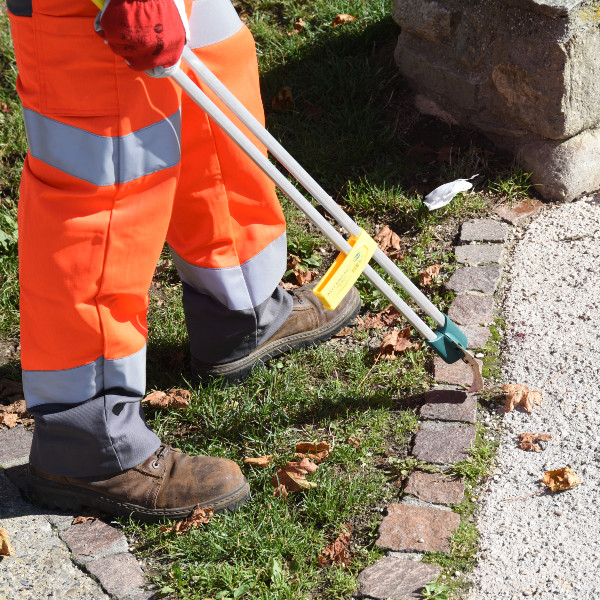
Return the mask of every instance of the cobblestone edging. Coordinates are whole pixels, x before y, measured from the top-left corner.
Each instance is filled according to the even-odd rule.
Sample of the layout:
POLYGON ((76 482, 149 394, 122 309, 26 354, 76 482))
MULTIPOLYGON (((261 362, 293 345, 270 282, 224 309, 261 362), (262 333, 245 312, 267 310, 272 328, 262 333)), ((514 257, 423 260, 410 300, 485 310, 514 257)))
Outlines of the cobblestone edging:
MULTIPOLYGON (((387 555, 359 574, 359 588, 355 593, 356 597, 378 600, 403 600, 420 598, 419 590, 440 575, 441 567, 420 562, 427 551, 450 552, 450 538, 460 525, 460 517, 448 507, 461 502, 465 492, 464 479, 444 474, 415 471, 408 477, 400 502, 390 504, 379 528, 379 537, 375 544, 388 551, 387 555)), ((446 287, 457 294, 448 312, 449 317, 468 335, 470 349, 478 350, 485 346, 491 334, 490 327, 495 320, 497 308, 495 296, 501 279, 509 233, 509 224, 515 225, 537 212, 543 205, 536 201, 526 201, 511 207, 503 206, 494 211, 501 220, 489 218, 467 221, 462 226, 458 245, 455 249, 456 260, 462 265, 446 282, 446 287)), ((417 459, 440 467, 442 471, 453 464, 468 457, 468 450, 476 438, 477 394, 469 394, 462 390, 472 383, 471 367, 461 362, 449 365, 436 356, 433 367, 435 387, 424 394, 424 403, 420 411, 421 426, 414 438, 412 452, 417 459)))
POLYGON ((0 527, 8 530, 14 553, 10 557, 0 558, 0 598, 15 598, 28 600, 73 598, 79 600, 152 600, 157 591, 150 589, 142 567, 130 551, 126 538, 120 530, 99 519, 73 524, 76 515, 42 509, 27 502, 25 490, 25 474, 32 434, 21 425, 11 429, 0 430, 0 501, 0 527))

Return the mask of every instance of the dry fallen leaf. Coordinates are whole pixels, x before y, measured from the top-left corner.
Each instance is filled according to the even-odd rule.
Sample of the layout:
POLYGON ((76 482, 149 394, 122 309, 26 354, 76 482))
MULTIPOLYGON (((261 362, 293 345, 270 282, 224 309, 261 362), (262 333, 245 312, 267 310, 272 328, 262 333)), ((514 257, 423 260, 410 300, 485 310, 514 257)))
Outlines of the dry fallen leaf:
POLYGON ((188 406, 191 398, 191 394, 189 391, 181 389, 173 389, 167 392, 157 391, 147 395, 142 401, 146 403, 153 408, 165 408, 169 407, 174 408, 184 408, 188 406))
POLYGON ((178 521, 173 525, 169 527, 165 526, 161 527, 161 532, 174 531, 179 535, 193 527, 198 527, 201 525, 210 521, 214 513, 213 508, 201 508, 197 507, 191 515, 185 519, 178 521))
POLYGON ((439 276, 441 265, 438 264, 434 264, 422 271, 419 275, 420 286, 427 286, 432 284, 435 279, 439 276))
POLYGON ((12 109, 11 108, 8 104, 4 102, 0 102, 0 111, 3 113, 7 114, 12 113, 12 109))
POLYGON ((272 109, 276 111, 283 111, 291 108, 294 106, 294 102, 292 93, 291 88, 287 87, 283 87, 272 100, 272 109))
POLYGON ((530 391, 527 386, 518 384, 506 384, 501 388, 506 394, 504 412, 508 412, 521 405, 527 413, 532 413, 535 404, 541 404, 542 397, 540 391, 530 391))
POLYGON ((272 480, 272 485, 276 488, 273 495, 286 497, 289 493, 309 488, 316 487, 316 483, 306 481, 306 475, 315 471, 319 467, 307 458, 304 458, 300 461, 288 461, 285 466, 277 471, 272 480))
POLYGON ((558 491, 567 490, 581 483, 581 481, 574 471, 569 467, 563 467, 565 468, 549 471, 547 471, 542 479, 542 483, 548 487, 552 493, 558 491))
POLYGON ((346 337, 352 334, 354 330, 350 327, 345 327, 333 335, 334 338, 341 338, 346 337))
POLYGON ((17 400, 24 399, 24 396, 22 384, 19 382, 4 378, 5 379, 0 380, 0 399, 8 399, 17 400))
POLYGON ((356 448, 360 448, 362 443, 360 439, 354 436, 350 436, 347 440, 347 443, 352 446, 356 448))
POLYGON ((331 450, 331 446, 325 442, 300 442, 296 444, 295 452, 297 456, 301 458, 308 458, 313 460, 317 463, 319 463, 328 456, 331 450))
POLYGON ((289 254, 289 259, 287 265, 288 270, 293 270, 296 279, 300 285, 305 285, 309 283, 313 280, 313 273, 306 267, 302 263, 301 258, 293 254, 289 254))
POLYGON ((340 534, 334 542, 326 547, 318 557, 318 564, 321 566, 331 564, 335 564, 343 566, 349 566, 351 563, 351 557, 350 544, 352 527, 349 525, 345 525, 346 532, 340 534))
POLYGON ((402 316, 392 305, 388 305, 385 309, 374 315, 368 315, 365 317, 357 317, 358 325, 357 330, 373 329, 393 326, 402 320, 402 316))
POLYGON ((409 327, 402 330, 393 330, 385 336, 377 353, 378 357, 387 360, 395 360, 398 354, 416 345, 410 341, 410 335, 411 329, 409 327))
POLYGON ((294 31, 289 33, 288 35, 292 35, 300 33, 304 30, 304 25, 303 20, 304 19, 300 18, 293 24, 294 31))
POLYGON ((307 117, 315 120, 319 120, 324 116, 326 111, 322 108, 308 101, 304 102, 304 113, 307 117))
POLYGON ((19 420, 18 414, 10 413, 3 413, 5 414, 0 413, 0 424, 5 424, 9 429, 14 427, 18 424, 19 420))
POLYGON ((8 531, 5 529, 0 529, 0 556, 11 556, 13 552, 10 542, 8 538, 8 531))
POLYGON ((541 452, 541 447, 535 442, 542 441, 547 441, 551 439, 551 434, 524 433, 520 433, 522 434, 518 434, 519 442, 519 448, 528 451, 532 451, 541 452))
POLYGON ((401 238, 396 233, 392 231, 388 225, 385 225, 377 234, 374 238, 381 250, 391 258, 396 259, 402 258, 403 252, 401 249, 401 238))
POLYGON ((264 455, 266 456, 254 457, 248 457, 244 459, 244 464, 245 464, 257 467, 263 467, 268 466, 272 459, 273 455, 264 455))
POLYGON ((72 525, 85 522, 97 520, 99 518, 96 516, 86 516, 80 515, 82 516, 78 516, 72 521, 72 525))
POLYGON ((355 20, 355 17, 349 14, 338 14, 335 18, 333 22, 333 26, 336 27, 342 24, 350 22, 355 20))

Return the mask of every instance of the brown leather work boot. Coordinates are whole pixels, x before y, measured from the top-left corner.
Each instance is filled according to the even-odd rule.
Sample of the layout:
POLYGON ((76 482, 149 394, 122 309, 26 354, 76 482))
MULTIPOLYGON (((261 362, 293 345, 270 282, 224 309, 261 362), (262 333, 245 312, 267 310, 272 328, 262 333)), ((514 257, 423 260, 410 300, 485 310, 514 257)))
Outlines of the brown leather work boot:
POLYGON ((293 308, 290 315, 276 333, 255 350, 246 356, 228 363, 218 364, 207 364, 192 357, 191 366, 195 375, 201 378, 208 376, 221 377, 232 382, 244 379, 257 362, 265 362, 295 348, 299 348, 325 341, 349 323, 358 313, 361 304, 359 291, 354 286, 334 311, 325 309, 313 292, 316 282, 289 292, 293 297, 293 308))
POLYGON ((147 521, 158 520, 162 518, 179 519, 189 516, 196 507, 211 508, 216 512, 232 511, 242 505, 249 498, 249 486, 237 463, 226 459, 203 456, 189 456, 163 444, 155 453, 140 465, 116 475, 90 478, 75 478, 46 474, 30 465, 28 476, 29 494, 34 502, 78 513, 83 507, 92 507, 113 515, 130 515, 134 518, 147 521))

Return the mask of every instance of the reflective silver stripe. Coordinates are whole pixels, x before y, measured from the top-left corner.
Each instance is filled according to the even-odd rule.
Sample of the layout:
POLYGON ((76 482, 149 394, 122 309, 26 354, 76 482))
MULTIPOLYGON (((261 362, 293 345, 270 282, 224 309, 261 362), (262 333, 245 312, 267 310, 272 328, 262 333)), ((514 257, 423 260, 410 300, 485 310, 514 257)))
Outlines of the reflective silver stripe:
POLYGON ((229 0, 193 0, 189 23, 190 27, 190 40, 188 46, 192 49, 210 45, 227 39, 239 31, 243 24, 233 6, 229 0))
POLYGON ((287 247, 286 234, 284 233, 251 259, 240 266, 225 268, 206 268, 193 265, 183 259, 171 247, 171 252, 180 276, 182 280, 199 292, 209 295, 231 310, 242 310, 253 309, 271 296, 284 273, 286 268, 287 247))
POLYGON ((112 389, 128 392, 134 395, 143 396, 145 392, 146 345, 141 350, 127 357, 116 359, 106 359, 101 357, 91 363, 70 369, 53 371, 42 371, 24 370, 22 376, 27 407, 31 408, 43 404, 77 404, 94 397, 102 392, 112 389))
POLYGON ((114 137, 100 136, 79 128, 62 123, 29 109, 24 109, 24 119, 27 133, 30 155, 70 175, 98 186, 104 186, 127 182, 179 164, 181 151, 180 144, 181 116, 179 110, 169 117, 149 126, 123 136, 114 137))

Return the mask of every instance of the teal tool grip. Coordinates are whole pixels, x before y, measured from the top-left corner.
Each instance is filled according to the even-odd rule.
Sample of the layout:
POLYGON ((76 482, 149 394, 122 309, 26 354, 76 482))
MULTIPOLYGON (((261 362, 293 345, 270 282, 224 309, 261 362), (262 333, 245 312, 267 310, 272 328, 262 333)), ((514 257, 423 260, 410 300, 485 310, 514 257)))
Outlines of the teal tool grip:
POLYGON ((438 326, 436 330, 438 336, 433 340, 427 340, 427 344, 448 364, 454 363, 463 358, 464 354, 461 350, 467 348, 468 341, 466 335, 445 315, 445 323, 443 327, 438 326))

